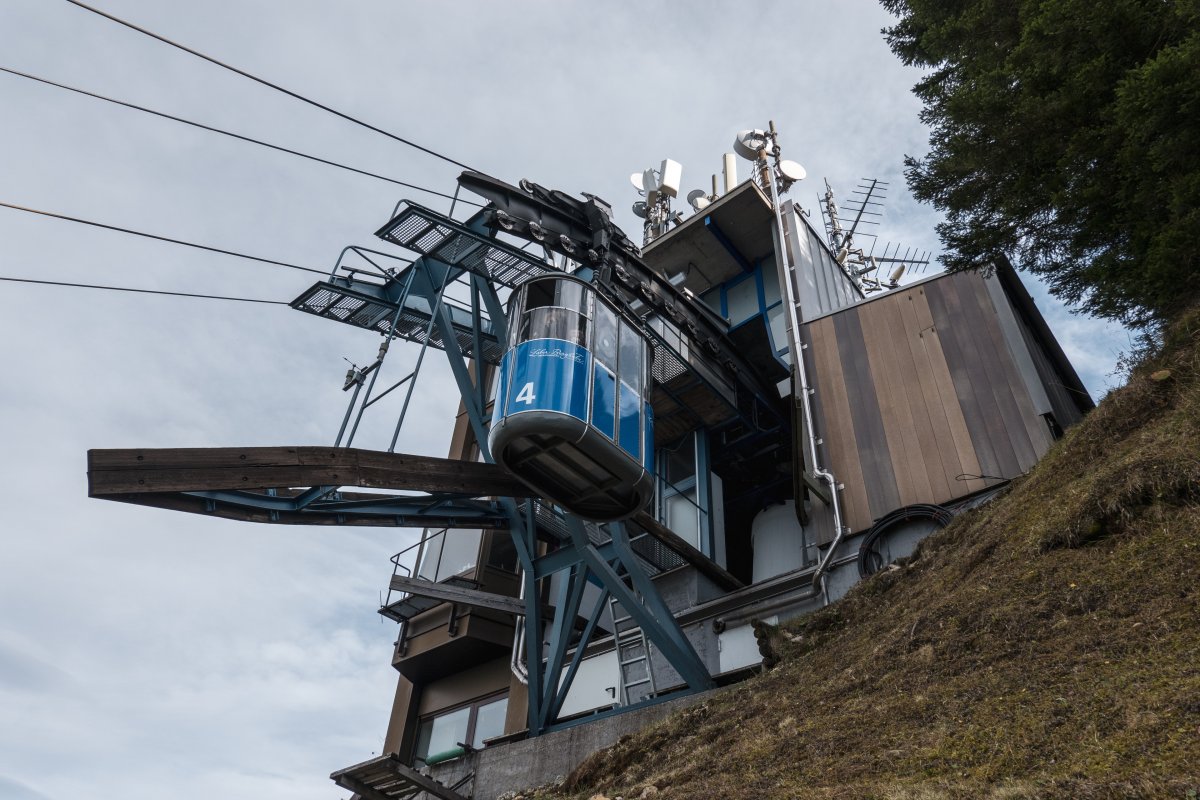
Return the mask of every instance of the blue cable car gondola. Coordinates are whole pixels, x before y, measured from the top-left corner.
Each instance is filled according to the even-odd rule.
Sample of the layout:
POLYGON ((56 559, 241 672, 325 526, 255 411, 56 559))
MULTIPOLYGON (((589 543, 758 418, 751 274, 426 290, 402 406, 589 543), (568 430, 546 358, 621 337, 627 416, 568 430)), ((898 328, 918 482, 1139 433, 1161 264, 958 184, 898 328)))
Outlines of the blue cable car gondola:
POLYGON ((518 287, 509 302, 509 345, 501 363, 488 445, 495 461, 544 498, 585 519, 607 521, 629 517, 645 507, 653 494, 653 418, 649 400, 651 347, 642 332, 587 283, 568 275, 536 277, 518 287))

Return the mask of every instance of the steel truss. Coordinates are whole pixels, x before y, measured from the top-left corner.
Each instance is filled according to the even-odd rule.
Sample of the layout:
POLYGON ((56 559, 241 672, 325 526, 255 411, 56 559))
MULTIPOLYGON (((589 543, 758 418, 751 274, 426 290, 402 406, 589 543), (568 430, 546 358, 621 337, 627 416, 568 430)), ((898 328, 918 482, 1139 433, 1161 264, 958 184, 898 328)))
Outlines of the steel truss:
MULTIPOLYGON (((382 347, 375 363, 348 376, 347 388, 355 387, 342 429, 353 416, 349 444, 367 407, 400 384, 406 384, 409 398, 426 349, 431 345, 444 352, 457 385, 473 438, 485 463, 495 463, 487 446, 487 365, 496 364, 507 336, 507 320, 498 292, 537 275, 560 271, 557 267, 499 239, 487 224, 492 217, 485 209, 462 223, 416 204, 406 203, 376 235, 420 254, 414 262, 399 272, 380 271, 384 284, 336 274, 293 301, 294 308, 382 332, 387 343, 395 336, 422 344, 415 370, 381 395, 372 394, 388 346, 382 347), (447 301, 447 288, 464 280, 470 289, 470 314, 454 314, 459 307, 447 301), (424 318, 425 327, 398 324, 404 318, 424 318), (358 393, 369 374, 364 393, 358 393)), ((560 514, 567 535, 540 524, 510 496, 494 501, 515 542, 525 581, 525 644, 529 659, 529 735, 538 735, 564 725, 558 718, 588 645, 599 628, 608 597, 614 597, 686 683, 688 692, 712 687, 710 675, 653 585, 622 524, 608 525, 608 541, 597 544, 588 535, 583 520, 560 514), (587 583, 598 584, 603 596, 590 610, 580 608, 587 583), (543 612, 542 603, 552 578, 558 589, 552 617, 543 612), (539 542, 549 541, 555 550, 539 557, 539 542), (575 636, 580 616, 585 618, 582 635, 575 636)), ((408 407, 407 396, 390 446, 393 450, 408 407)), ((654 697, 620 710, 624 711, 657 701, 654 697)))

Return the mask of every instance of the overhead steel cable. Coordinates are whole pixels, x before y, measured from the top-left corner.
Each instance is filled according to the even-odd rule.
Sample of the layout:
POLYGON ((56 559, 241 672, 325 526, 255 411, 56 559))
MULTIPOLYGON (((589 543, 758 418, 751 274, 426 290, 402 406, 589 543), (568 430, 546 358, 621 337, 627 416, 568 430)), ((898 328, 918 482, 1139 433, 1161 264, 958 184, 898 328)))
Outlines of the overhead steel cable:
POLYGON ((373 131, 446 162, 473 171, 479 171, 469 165, 405 138, 373 125, 348 114, 337 110, 243 70, 225 63, 198 51, 77 0, 66 0, 72 4, 202 59, 215 65, 325 111, 369 130, 373 131))
POLYGON ((210 246, 102 223, 70 216, 21 206, 0 201, 1 207, 114 231, 217 253, 277 266, 323 275, 329 274, 329 270, 322 270, 210 246))
POLYGON ((83 288, 124 292, 219 300, 265 304, 290 305, 285 301, 192 293, 145 289, 115 286, 54 281, 0 276, 0 281, 78 288, 83 288))
MULTIPOLYGON (((194 127, 203 130, 215 133, 348 171, 440 197, 453 200, 455 195, 438 191, 291 149, 247 136, 169 114, 132 103, 99 94, 6 67, 0 66, 0 71, 47 85, 194 127)), ((481 208, 482 204, 460 199, 459 201, 481 208)))

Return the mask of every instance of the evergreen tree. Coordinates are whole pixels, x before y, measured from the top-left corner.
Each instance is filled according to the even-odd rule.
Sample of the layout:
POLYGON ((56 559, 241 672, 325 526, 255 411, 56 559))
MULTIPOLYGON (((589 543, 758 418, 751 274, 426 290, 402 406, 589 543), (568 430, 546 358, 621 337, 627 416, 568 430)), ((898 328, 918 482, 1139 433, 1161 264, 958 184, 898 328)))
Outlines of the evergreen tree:
POLYGON ((922 120, 931 126, 929 154, 922 158, 906 157, 908 184, 918 199, 930 202, 947 214, 938 231, 946 248, 945 265, 952 270, 979 268, 1003 252, 1014 256, 1025 268, 1044 277, 1055 296, 1090 313, 1140 326, 1159 322, 1200 296, 1200 0, 880 0, 899 22, 883 32, 902 62, 929 70, 913 91, 923 102, 922 120))

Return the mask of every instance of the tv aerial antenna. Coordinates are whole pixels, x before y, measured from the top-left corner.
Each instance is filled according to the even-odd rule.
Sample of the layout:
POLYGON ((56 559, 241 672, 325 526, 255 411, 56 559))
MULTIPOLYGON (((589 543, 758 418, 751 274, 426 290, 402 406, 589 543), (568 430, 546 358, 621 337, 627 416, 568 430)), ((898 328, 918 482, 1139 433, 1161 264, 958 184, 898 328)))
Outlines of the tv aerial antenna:
POLYGON ((879 236, 874 231, 880 224, 889 183, 873 178, 864 178, 859 183, 845 204, 839 205, 829 181, 825 181, 826 190, 820 202, 828 243, 838 262, 864 293, 872 293, 898 287, 900 279, 906 274, 923 273, 930 262, 930 252, 891 243, 885 244, 880 255, 875 254, 879 236), (867 250, 856 242, 856 237, 869 238, 872 242, 867 250), (843 221, 842 212, 850 221, 848 225, 843 221))

